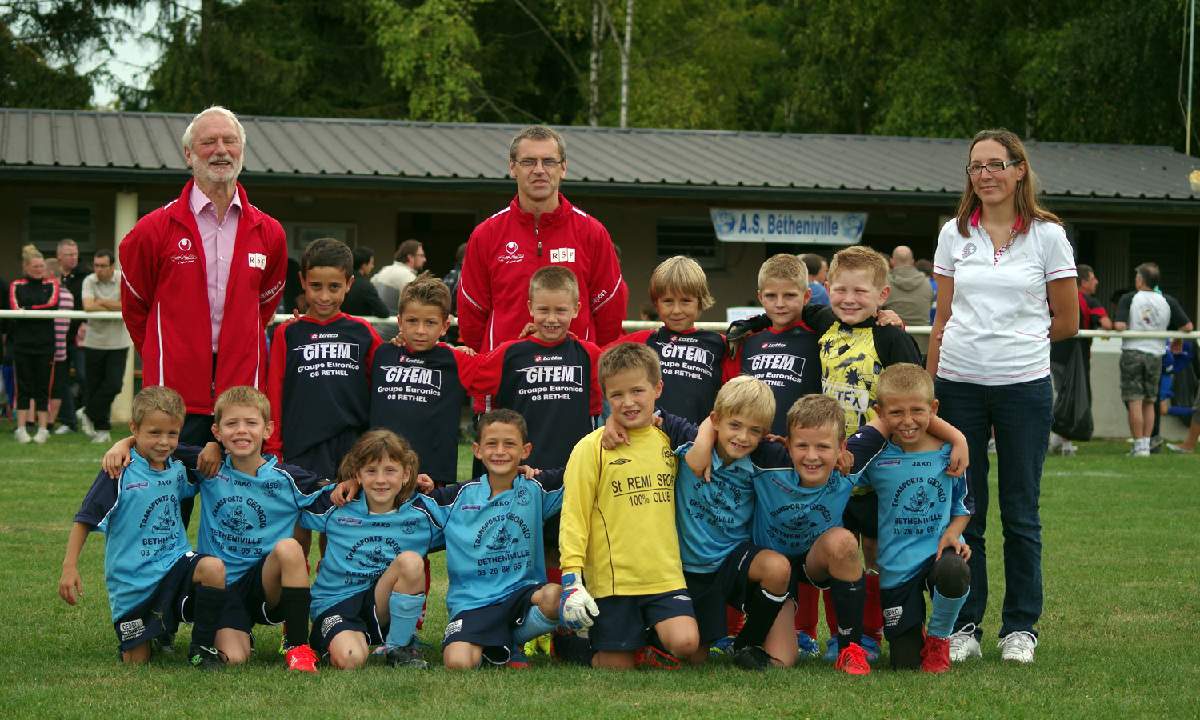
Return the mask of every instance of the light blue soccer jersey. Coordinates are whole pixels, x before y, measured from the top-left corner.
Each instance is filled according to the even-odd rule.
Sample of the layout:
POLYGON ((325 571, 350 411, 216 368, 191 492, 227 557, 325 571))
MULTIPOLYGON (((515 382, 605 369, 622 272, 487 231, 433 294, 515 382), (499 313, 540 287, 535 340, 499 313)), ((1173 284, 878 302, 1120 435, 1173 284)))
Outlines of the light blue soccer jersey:
POLYGON ((368 511, 362 492, 353 501, 340 508, 333 506, 326 493, 301 513, 300 522, 303 527, 325 533, 328 542, 311 594, 310 617, 314 619, 334 605, 371 587, 401 552, 411 551, 425 557, 431 549, 443 543, 442 531, 430 511, 433 503, 423 496, 414 495, 392 512, 373 514, 368 511))
POLYGON ((224 562, 227 584, 232 584, 270 552, 279 541, 291 537, 301 511, 334 486, 321 489, 315 486, 316 477, 296 466, 279 466, 275 457, 268 457, 253 477, 233 469, 228 456, 215 477, 203 480, 200 487, 202 510, 198 541, 199 552, 217 557, 224 562))
POLYGON ((536 480, 519 475, 514 479, 513 487, 492 497, 487 474, 471 482, 436 491, 438 520, 444 527, 449 583, 447 606, 451 619, 462 612, 498 603, 524 587, 546 582, 543 535, 543 522, 560 512, 563 492, 561 471, 543 471, 536 480))
POLYGON ((169 459, 163 472, 154 470, 136 450, 131 450, 130 464, 115 481, 102 470, 96 478, 74 520, 106 534, 105 561, 105 577, 112 617, 114 622, 138 607, 148 599, 166 574, 179 559, 192 550, 184 530, 179 508, 180 499, 194 496, 197 488, 189 482, 186 470, 180 462, 169 459))
POLYGON ((679 459, 676 483, 676 516, 683 570, 693 573, 714 573, 724 560, 738 545, 751 539, 751 525, 755 508, 754 478, 758 470, 747 456, 727 464, 723 463, 715 449, 712 454, 712 479, 707 483, 694 474, 683 459, 692 446, 690 441, 675 450, 679 459))
MULTIPOLYGON (((950 461, 950 444, 945 444, 940 450, 909 453, 888 441, 882 452, 877 455, 861 476, 863 484, 873 487, 878 495, 878 528, 880 583, 881 588, 893 588, 911 579, 936 553, 939 539, 948 527, 952 517, 973 514, 973 501, 968 495, 966 478, 953 478, 945 473, 950 461)), ((865 435, 869 433, 883 440, 877 431, 868 427, 861 432, 865 435)))

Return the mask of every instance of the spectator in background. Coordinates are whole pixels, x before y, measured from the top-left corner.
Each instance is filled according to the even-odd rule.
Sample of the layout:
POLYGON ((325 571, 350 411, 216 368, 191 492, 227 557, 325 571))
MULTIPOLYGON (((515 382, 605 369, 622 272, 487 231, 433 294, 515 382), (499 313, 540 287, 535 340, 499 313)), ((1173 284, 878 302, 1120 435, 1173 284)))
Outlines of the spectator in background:
MULTIPOLYGON (((1094 295, 1098 285, 1098 278, 1092 268, 1085 264, 1077 264, 1079 285, 1080 330, 1101 329, 1110 330, 1113 326, 1104 307, 1094 295)), ((1084 367, 1088 382, 1088 390, 1089 408, 1093 398, 1090 379, 1090 362, 1092 342, 1091 337, 1077 337, 1051 343, 1051 363, 1064 363, 1068 361, 1073 344, 1078 344, 1081 350, 1084 367)), ((1052 432, 1050 437, 1049 450, 1064 455, 1074 455, 1077 449, 1070 439, 1064 438, 1052 432)))
MULTIPOLYGON (((96 443, 110 443, 110 412, 113 401, 122 388, 128 353, 131 341, 123 321, 95 319, 88 322, 81 342, 85 356, 86 377, 83 407, 76 412, 80 429, 96 443)), ((93 272, 84 279, 82 289, 84 311, 90 312, 121 311, 120 276, 115 267, 115 258, 110 250, 100 250, 94 255, 93 272)))
MULTIPOLYGON (((73 408, 75 403, 64 402, 71 396, 70 379, 71 364, 68 352, 68 339, 71 328, 77 325, 77 321, 67 318, 54 318, 54 343, 53 366, 51 378, 48 425, 53 426, 59 422, 60 411, 67 405, 66 412, 70 414, 70 423, 59 424, 53 431, 56 436, 72 432, 75 421, 73 408)), ((70 289, 60 279, 59 300, 58 309, 68 311, 75 310, 75 299, 70 289)), ((47 272, 51 275, 62 278, 59 270, 60 266, 57 259, 46 260, 47 272)))
MULTIPOLYGON (((891 257, 891 271, 887 280, 892 290, 884 307, 895 311, 906 325, 925 325, 929 323, 930 313, 933 303, 933 289, 926 275, 916 268, 912 251, 908 246, 900 245, 895 248, 891 257)), ((914 338, 923 356, 927 350, 929 341, 929 335, 916 335, 914 338)))
POLYGON ((279 308, 279 312, 286 314, 297 312, 303 313, 307 310, 303 303, 304 290, 300 280, 300 264, 295 258, 289 257, 287 262, 284 288, 279 308))
POLYGON ((397 314, 399 298, 405 287, 419 274, 426 264, 426 255, 421 242, 410 238, 401 243, 394 255, 394 262, 381 270, 372 280, 389 314, 393 315, 397 314))
POLYGON ((915 266, 918 270, 927 276, 933 293, 933 304, 930 309, 929 320, 931 325, 935 319, 938 289, 936 279, 933 272, 933 262, 927 259, 921 259, 916 261, 915 266))
MULTIPOLYGON (((1127 404, 1129 424, 1134 443, 1131 455, 1135 457, 1148 457, 1150 453, 1150 437, 1154 421, 1154 406, 1157 402, 1162 364, 1162 357, 1166 344, 1162 339, 1123 338, 1120 363, 1121 400, 1127 404)), ((1123 297, 1118 308, 1115 330, 1160 331, 1168 329, 1171 318, 1171 310, 1165 299, 1155 289, 1159 282, 1159 270, 1155 263, 1144 263, 1135 268, 1135 292, 1123 297)))
POLYGON ((812 293, 808 303, 817 304, 829 305, 830 301, 825 285, 827 277, 828 263, 822 256, 814 253, 807 253, 799 256, 806 266, 810 280, 809 287, 812 293))
MULTIPOLYGON (((70 319, 66 339, 66 364, 60 369, 63 374, 62 379, 66 384, 60 398, 65 414, 62 420, 72 430, 76 429, 75 409, 82 394, 85 381, 86 368, 82 350, 78 344, 78 333, 83 321, 70 319)), ((61 306, 61 309, 83 310, 81 296, 83 279, 90 272, 85 268, 80 266, 80 257, 77 243, 72 239, 66 238, 59 241, 56 247, 56 257, 59 267, 57 273, 61 287, 69 290, 73 301, 73 307, 61 306)), ((55 412, 52 408, 52 423, 55 412)))
MULTIPOLYGON (((451 315, 457 318, 458 310, 458 287, 468 244, 464 242, 459 245, 456 251, 454 267, 443 277, 443 281, 450 290, 451 302, 451 315)), ((448 329, 444 337, 444 341, 453 345, 460 345, 460 337, 458 325, 455 321, 448 329)))
MULTIPOLYGON (((52 381, 55 325, 52 319, 18 319, 10 322, 8 335, 13 357, 16 378, 13 403, 17 410, 17 425, 14 435, 19 443, 45 443, 49 436, 48 426, 49 418, 48 408, 50 386, 52 381), (30 436, 26 425, 36 417, 37 431, 30 436)), ((58 308, 60 287, 56 277, 48 273, 44 256, 30 243, 22 249, 22 277, 12 281, 9 287, 9 308, 14 309, 41 310, 58 308)))
POLYGON ((355 270, 355 275, 342 304, 342 312, 353 316, 386 318, 392 314, 381 299, 375 286, 369 279, 374 267, 374 250, 368 247, 360 246, 353 249, 353 259, 355 270))

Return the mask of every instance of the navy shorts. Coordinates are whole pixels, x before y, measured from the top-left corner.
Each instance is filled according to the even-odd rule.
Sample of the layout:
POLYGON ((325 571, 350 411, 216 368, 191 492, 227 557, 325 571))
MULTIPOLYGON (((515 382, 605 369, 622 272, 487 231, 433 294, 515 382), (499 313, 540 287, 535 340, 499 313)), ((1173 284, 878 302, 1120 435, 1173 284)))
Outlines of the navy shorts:
POLYGON ((628 652, 636 651, 647 645, 647 631, 662 621, 681 616, 695 618, 692 600, 685 587, 675 590, 657 594, 641 595, 619 595, 596 599, 599 612, 588 634, 593 651, 628 652))
POLYGON ((266 557, 263 557, 233 584, 227 586, 227 596, 221 619, 218 623, 218 629, 229 628, 249 633, 255 624, 276 625, 282 623, 282 618, 273 619, 268 614, 262 579, 266 557))
POLYGON ((728 634, 726 611, 727 606, 744 609, 745 599, 751 593, 757 591, 758 585, 748 579, 749 569, 755 557, 765 549, 748 542, 742 542, 728 555, 716 571, 709 573, 684 573, 688 591, 692 599, 694 612, 699 627, 701 644, 709 645, 728 634))
POLYGON ((532 596, 546 584, 541 583, 524 587, 497 603, 460 612, 447 625, 442 643, 443 648, 454 642, 466 642, 483 648, 483 658, 490 663, 498 665, 506 664, 511 656, 513 631, 522 624, 532 604, 532 596))
POLYGON ((878 495, 872 491, 864 494, 851 495, 843 514, 843 527, 855 534, 866 538, 877 539, 878 535, 878 495))
POLYGON ((180 622, 191 622, 194 600, 193 595, 194 583, 193 578, 196 567, 203 555, 193 552, 188 552, 176 561, 156 587, 148 599, 113 623, 121 651, 128 651, 164 634, 175 635, 180 622))
POLYGON ((800 583, 804 583, 822 590, 829 589, 828 579, 819 583, 811 579, 806 570, 807 555, 810 550, 803 556, 789 556, 792 567, 792 574, 790 582, 790 587, 794 588, 800 583))
POLYGON ((381 625, 377 617, 375 598, 375 583, 351 597, 334 604, 312 620, 309 641, 310 646, 321 658, 329 653, 329 645, 333 638, 343 631, 360 631, 366 638, 368 645, 376 645, 384 643, 389 625, 381 625))
POLYGON ((347 430, 294 455, 288 455, 285 462, 305 469, 316 475, 322 485, 338 481, 338 469, 343 458, 358 440, 359 434, 356 430, 347 430))
POLYGON ((924 625, 926 614, 925 593, 932 593, 933 588, 931 572, 934 558, 930 557, 914 577, 896 587, 880 589, 884 634, 890 640, 904 634, 915 627, 920 627, 924 625))

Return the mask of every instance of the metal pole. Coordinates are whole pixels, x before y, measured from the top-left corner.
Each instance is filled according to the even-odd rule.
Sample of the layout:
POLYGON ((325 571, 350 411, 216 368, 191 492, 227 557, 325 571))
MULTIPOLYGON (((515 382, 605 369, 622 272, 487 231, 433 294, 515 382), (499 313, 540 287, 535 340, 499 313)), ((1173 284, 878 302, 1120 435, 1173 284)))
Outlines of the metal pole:
POLYGON ((1189 27, 1188 31, 1189 41, 1188 80, 1188 102, 1186 116, 1186 126, 1187 136, 1185 142, 1185 154, 1190 155, 1190 148, 1192 136, 1191 127, 1193 87, 1194 61, 1195 12, 1195 0, 1190 0, 1189 7, 1189 27))

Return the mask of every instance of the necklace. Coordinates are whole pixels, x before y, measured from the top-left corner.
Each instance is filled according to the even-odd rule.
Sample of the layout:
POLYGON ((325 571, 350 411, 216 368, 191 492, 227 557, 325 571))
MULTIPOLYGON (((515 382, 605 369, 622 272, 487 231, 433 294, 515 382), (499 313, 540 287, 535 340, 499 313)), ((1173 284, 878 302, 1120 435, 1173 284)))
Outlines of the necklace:
POLYGON ((1018 231, 1015 226, 1011 229, 1008 241, 1003 245, 997 249, 994 249, 994 267, 998 266, 998 264, 1001 258, 1012 246, 1018 235, 1018 231))

